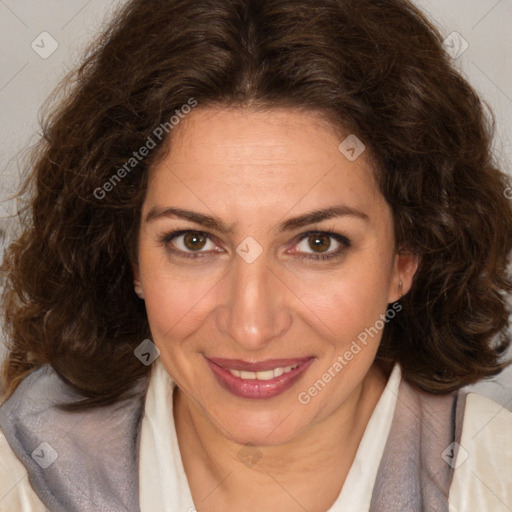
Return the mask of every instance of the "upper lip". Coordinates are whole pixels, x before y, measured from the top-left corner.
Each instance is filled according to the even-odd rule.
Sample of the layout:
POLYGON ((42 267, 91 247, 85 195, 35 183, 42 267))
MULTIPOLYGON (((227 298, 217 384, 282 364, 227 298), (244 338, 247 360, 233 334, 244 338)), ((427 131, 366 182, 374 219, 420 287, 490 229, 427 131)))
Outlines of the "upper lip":
POLYGON ((255 362, 250 362, 237 359, 219 358, 206 358, 225 369, 229 369, 243 371, 252 371, 254 372, 270 370, 281 367, 285 367, 299 364, 311 359, 311 355, 307 357, 282 359, 271 359, 255 362))

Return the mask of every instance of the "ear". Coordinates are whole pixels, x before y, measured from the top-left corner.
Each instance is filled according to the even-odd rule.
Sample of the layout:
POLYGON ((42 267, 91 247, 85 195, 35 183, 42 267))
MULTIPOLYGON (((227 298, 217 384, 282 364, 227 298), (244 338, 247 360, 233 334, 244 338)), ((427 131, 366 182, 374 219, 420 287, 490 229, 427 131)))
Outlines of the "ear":
POLYGON ((389 303, 396 302, 411 289, 414 277, 419 265, 419 256, 407 250, 399 249, 395 256, 393 275, 388 300, 389 303))
POLYGON ((143 289, 140 277, 140 270, 137 264, 136 263, 132 263, 132 269, 134 280, 133 278, 134 290, 135 292, 140 299, 144 299, 145 298, 143 289))

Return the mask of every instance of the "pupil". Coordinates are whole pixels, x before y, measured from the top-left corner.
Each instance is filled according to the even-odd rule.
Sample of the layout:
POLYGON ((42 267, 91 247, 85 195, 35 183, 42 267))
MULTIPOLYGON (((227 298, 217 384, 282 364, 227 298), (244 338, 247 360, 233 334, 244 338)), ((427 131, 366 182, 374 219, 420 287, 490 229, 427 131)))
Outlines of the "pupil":
POLYGON ((325 235, 311 235, 308 241, 312 249, 316 252, 323 252, 329 249, 330 243, 330 238, 325 235))
POLYGON ((201 249, 205 246, 206 242, 206 237, 205 237, 199 233, 187 233, 184 238, 184 242, 187 248, 193 250, 197 250, 201 249))

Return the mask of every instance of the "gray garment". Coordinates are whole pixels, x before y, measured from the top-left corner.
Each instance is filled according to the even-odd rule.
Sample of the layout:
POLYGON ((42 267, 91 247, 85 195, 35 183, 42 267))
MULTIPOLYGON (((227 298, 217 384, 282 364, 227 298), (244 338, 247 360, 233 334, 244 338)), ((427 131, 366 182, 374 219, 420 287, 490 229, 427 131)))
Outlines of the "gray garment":
POLYGON ((466 393, 462 392, 441 396, 432 395, 419 390, 402 380, 399 389, 395 411, 390 431, 378 471, 369 512, 449 512, 448 500, 449 490, 453 477, 453 469, 457 454, 458 444, 452 444, 460 441, 464 414, 466 393))
MULTIPOLYGON (((76 413, 60 412, 54 405, 79 399, 51 368, 45 366, 35 371, 24 380, 7 402, 0 407, 0 426, 13 451, 27 469, 31 485, 40 499, 51 512, 140 512, 138 497, 138 463, 139 441, 147 382, 144 378, 135 386, 133 398, 114 405, 76 413)), ((448 512, 448 493, 454 471, 441 455, 450 444, 460 438, 464 399, 456 394, 440 397, 421 392, 402 381, 391 429, 380 465, 370 508, 370 512, 448 512)))
POLYGON ((79 398, 58 376, 49 366, 40 368, 25 378, 7 402, 0 407, 0 426, 13 451, 27 469, 31 486, 42 502, 52 512, 139 512, 138 497, 138 451, 140 428, 144 406, 145 382, 141 382, 136 389, 136 397, 121 403, 84 412, 70 413, 58 410, 54 404, 73 402, 79 398), (48 468, 41 467, 50 463, 57 454, 57 458, 48 468))

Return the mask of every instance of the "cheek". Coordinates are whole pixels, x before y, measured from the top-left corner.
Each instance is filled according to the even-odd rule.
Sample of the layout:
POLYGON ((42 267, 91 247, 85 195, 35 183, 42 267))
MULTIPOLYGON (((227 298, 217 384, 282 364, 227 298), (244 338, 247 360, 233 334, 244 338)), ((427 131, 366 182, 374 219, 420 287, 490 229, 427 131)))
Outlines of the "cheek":
POLYGON ((305 306, 304 310, 310 321, 329 339, 342 340, 346 342, 354 338, 361 332, 374 325, 387 308, 390 278, 391 278, 389 259, 377 258, 359 258, 349 263, 342 269, 328 273, 316 274, 314 278, 300 280, 295 278, 295 286, 301 299, 305 306))
POLYGON ((144 277, 144 286, 146 310, 153 341, 159 349, 162 361, 168 372, 182 389, 188 389, 192 393, 190 385, 197 371, 197 365, 201 359, 198 355, 197 344, 204 336, 197 335, 213 306, 212 302, 213 298, 212 283, 204 279, 187 280, 177 279, 175 273, 171 273, 163 267, 160 273, 158 267, 152 267, 144 277), (189 340, 196 340, 190 344, 189 340))
POLYGON ((196 279, 192 281, 184 281, 163 273, 157 273, 155 268, 154 276, 149 273, 145 276, 145 284, 144 288, 146 309, 152 333, 159 340, 166 336, 181 338, 190 331, 195 329, 201 323, 201 319, 207 314, 206 310, 211 307, 212 281, 204 279, 196 279))
POLYGON ((222 278, 221 269, 206 268, 196 267, 192 270, 185 268, 178 269, 170 263, 169 258, 161 248, 155 248, 149 243, 142 241, 140 246, 139 253, 140 276, 143 284, 146 310, 151 330, 156 342, 160 342, 166 336, 180 337, 201 323, 201 317, 205 315, 205 309, 209 307, 216 283, 222 278))

